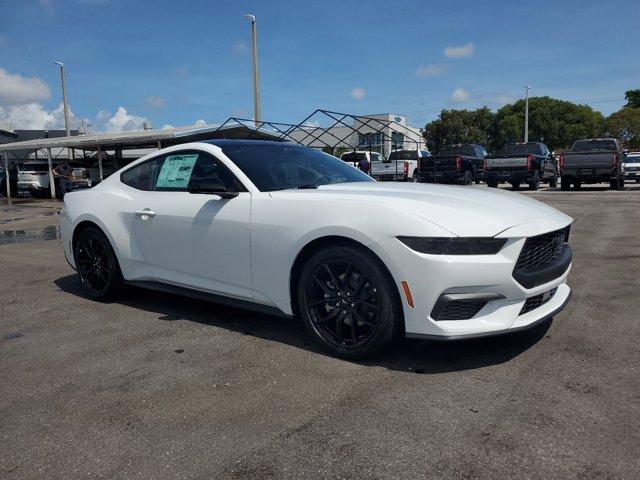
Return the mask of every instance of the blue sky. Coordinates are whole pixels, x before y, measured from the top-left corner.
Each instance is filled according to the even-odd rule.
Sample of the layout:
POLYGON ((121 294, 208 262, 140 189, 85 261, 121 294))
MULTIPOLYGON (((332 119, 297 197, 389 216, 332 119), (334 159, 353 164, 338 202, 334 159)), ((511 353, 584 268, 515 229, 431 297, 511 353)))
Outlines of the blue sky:
POLYGON ((247 12, 257 15, 263 119, 296 123, 317 107, 359 114, 386 112, 406 114, 412 124, 420 126, 436 117, 442 108, 473 108, 484 105, 494 108, 522 96, 524 83, 532 85, 532 93, 588 103, 607 114, 621 107, 625 89, 640 88, 640 63, 637 34, 640 16, 639 0, 595 1, 349 1, 242 1, 42 0, 0 0, 0 123, 10 121, 16 127, 59 126, 61 122, 59 76, 53 60, 65 61, 74 122, 87 118, 94 131, 138 129, 143 119, 149 119, 155 128, 193 124, 198 119, 214 124, 232 115, 246 117, 253 115, 249 23, 242 15, 247 12))

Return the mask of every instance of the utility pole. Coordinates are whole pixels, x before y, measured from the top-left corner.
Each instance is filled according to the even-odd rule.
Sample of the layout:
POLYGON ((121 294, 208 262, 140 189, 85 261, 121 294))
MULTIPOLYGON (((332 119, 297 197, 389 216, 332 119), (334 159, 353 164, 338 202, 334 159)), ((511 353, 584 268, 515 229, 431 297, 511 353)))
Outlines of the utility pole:
POLYGON ((525 116, 524 137, 524 142, 527 143, 528 141, 528 126, 529 104, 529 93, 530 87, 529 85, 525 85, 525 116))
POLYGON ((252 44, 253 70, 253 83, 254 105, 254 121, 256 126, 259 126, 261 117, 260 112, 259 78, 258 66, 257 47, 256 19, 254 15, 248 14, 243 15, 251 22, 252 44))
MULTIPOLYGON (((62 95, 65 125, 66 137, 70 137, 69 116, 66 81, 64 67, 64 63, 57 61, 52 62, 60 66, 62 95)), ((72 148, 68 148, 68 155, 70 160, 74 157, 74 153, 72 148)))

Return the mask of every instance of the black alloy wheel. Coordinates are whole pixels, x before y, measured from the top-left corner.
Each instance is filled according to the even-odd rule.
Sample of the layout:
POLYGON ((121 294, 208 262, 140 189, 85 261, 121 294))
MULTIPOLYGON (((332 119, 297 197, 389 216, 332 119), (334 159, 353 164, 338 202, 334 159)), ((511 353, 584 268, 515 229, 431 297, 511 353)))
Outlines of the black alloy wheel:
POLYGON ((112 298, 116 292, 121 282, 121 272, 114 252, 106 236, 96 228, 88 228, 80 233, 79 237, 74 246, 74 259, 83 290, 91 298, 95 300, 106 300, 112 298))
POLYGON ((351 246, 332 246, 318 252, 307 262, 301 274, 298 292, 298 303, 301 316, 312 337, 324 348, 337 355, 353 359, 364 358, 376 354, 389 347, 398 338, 402 322, 402 309, 397 291, 377 259, 367 252, 351 246))

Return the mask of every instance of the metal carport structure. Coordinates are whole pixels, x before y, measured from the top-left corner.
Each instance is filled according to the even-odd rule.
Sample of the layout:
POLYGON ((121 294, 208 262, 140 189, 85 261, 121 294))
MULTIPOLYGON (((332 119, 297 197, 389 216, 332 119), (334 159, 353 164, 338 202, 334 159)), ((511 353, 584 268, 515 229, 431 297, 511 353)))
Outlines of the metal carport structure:
POLYGON ((236 138, 287 141, 322 150, 332 154, 338 149, 355 151, 363 147, 371 150, 376 146, 389 151, 405 147, 406 143, 414 146, 412 148, 419 149, 424 142, 421 135, 399 122, 374 116, 358 115, 318 109, 297 124, 267 121, 231 117, 221 124, 183 127, 159 130, 148 130, 136 132, 81 135, 57 138, 45 138, 27 141, 0 144, 0 152, 3 152, 5 173, 7 180, 7 191, 9 191, 8 152, 30 152, 44 150, 48 159, 51 194, 55 198, 55 187, 53 182, 51 149, 55 148, 96 152, 98 159, 100 180, 103 180, 102 163, 102 152, 114 150, 116 158, 122 158, 122 150, 134 149, 162 148, 174 145, 196 141, 220 138, 236 138), (401 144, 386 131, 392 131, 402 136, 401 144))

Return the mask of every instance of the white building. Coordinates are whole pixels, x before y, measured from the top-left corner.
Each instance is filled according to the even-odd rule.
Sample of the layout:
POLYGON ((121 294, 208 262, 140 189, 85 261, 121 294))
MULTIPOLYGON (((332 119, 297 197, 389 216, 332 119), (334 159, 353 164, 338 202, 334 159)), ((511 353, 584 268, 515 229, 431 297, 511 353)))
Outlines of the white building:
POLYGON ((329 146, 334 148, 366 150, 370 148, 387 155, 393 150, 403 148, 410 149, 425 148, 425 143, 420 129, 406 124, 406 116, 389 113, 359 116, 344 120, 345 125, 338 123, 328 128, 310 125, 298 128, 289 133, 291 138, 305 145, 316 148, 321 148, 329 146))

